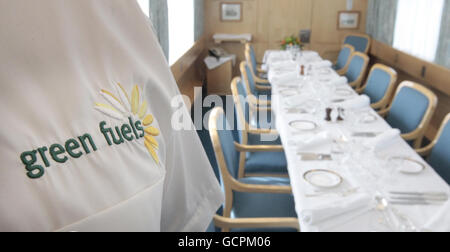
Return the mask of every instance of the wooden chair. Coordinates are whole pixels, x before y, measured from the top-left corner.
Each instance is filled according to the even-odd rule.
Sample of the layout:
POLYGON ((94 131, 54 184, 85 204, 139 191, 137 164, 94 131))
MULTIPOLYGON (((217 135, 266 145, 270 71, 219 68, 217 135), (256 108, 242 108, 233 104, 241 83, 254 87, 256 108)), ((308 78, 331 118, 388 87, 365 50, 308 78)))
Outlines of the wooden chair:
POLYGON ((372 109, 378 110, 385 109, 390 103, 395 90, 395 86, 397 79, 397 72, 393 69, 387 66, 380 64, 375 64, 371 69, 366 84, 362 87, 356 90, 359 94, 363 93, 370 97, 372 109))
POLYGON ((271 106, 271 87, 258 85, 255 81, 250 67, 244 60, 240 65, 241 76, 249 99, 253 105, 258 106, 262 105, 263 106, 271 106))
POLYGON ((272 129, 262 128, 258 125, 251 125, 250 118, 257 117, 257 113, 265 113, 270 124, 272 124, 271 108, 261 108, 255 107, 248 102, 242 82, 240 78, 236 77, 232 82, 231 86, 239 130, 239 140, 240 158, 238 174, 238 178, 253 176, 260 177, 272 176, 283 177, 287 177, 287 162, 283 148, 277 131, 272 129), (245 151, 252 146, 265 146, 268 151, 253 153, 245 151), (266 141, 261 140, 263 136, 271 137, 266 141))
POLYGON ((356 89, 360 88, 366 73, 369 62, 369 57, 365 54, 358 52, 354 52, 351 57, 350 61, 343 71, 343 75, 348 79, 349 85, 355 89, 356 89))
POLYGON ((427 146, 423 148, 415 150, 422 156, 426 157, 428 162, 445 181, 450 185, 450 113, 445 118, 434 140, 427 146))
MULTIPOLYGON (((222 228, 222 231, 227 232, 233 229, 262 228, 288 228, 299 231, 299 223, 295 211, 295 205, 289 179, 285 178, 260 177, 238 178, 239 153, 242 149, 239 144, 235 143, 231 131, 226 129, 228 125, 222 108, 215 108, 211 113, 209 121, 210 134, 213 146, 220 171, 225 195, 225 202, 223 216, 215 216, 215 226, 222 228)), ((246 151, 256 152, 261 151, 267 151, 267 147, 253 146, 249 149, 245 148, 246 151)))
POLYGON ((345 69, 348 65, 350 61, 351 56, 354 52, 355 51, 353 46, 346 44, 344 44, 339 54, 338 58, 333 67, 334 70, 338 72, 338 74, 342 75, 346 72, 344 72, 345 69))
POLYGON ((352 33, 347 35, 344 39, 343 45, 344 44, 348 44, 353 46, 355 51, 355 52, 359 52, 363 53, 367 55, 369 52, 371 44, 371 37, 366 34, 352 33))
POLYGON ((246 61, 248 65, 249 66, 254 79, 257 85, 266 86, 270 86, 270 85, 269 81, 261 76, 262 74, 266 74, 267 73, 260 68, 259 69, 256 57, 253 46, 250 46, 252 45, 248 43, 246 44, 245 55, 246 61))
POLYGON ((430 90, 420 84, 409 81, 405 81, 400 84, 397 90, 395 97, 391 105, 387 108, 379 112, 379 114, 386 117, 386 121, 394 128, 398 128, 402 132, 402 136, 406 141, 410 141, 414 148, 420 148, 426 130, 437 107, 438 100, 435 94, 430 90))

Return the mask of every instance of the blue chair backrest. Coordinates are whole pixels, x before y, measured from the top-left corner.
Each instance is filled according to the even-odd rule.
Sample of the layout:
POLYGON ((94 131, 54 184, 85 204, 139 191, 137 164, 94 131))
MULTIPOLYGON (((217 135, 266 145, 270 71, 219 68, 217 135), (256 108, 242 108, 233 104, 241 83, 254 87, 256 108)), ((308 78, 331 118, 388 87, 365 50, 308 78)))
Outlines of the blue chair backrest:
POLYGON ((392 76, 387 72, 382 69, 378 68, 375 68, 370 74, 367 81, 367 84, 365 88, 364 93, 369 96, 370 100, 371 100, 371 104, 377 103, 383 99, 388 89, 392 79, 392 76))
POLYGON ((444 127, 443 131, 437 143, 434 147, 429 158, 429 163, 444 180, 450 185, 450 120, 444 127))
POLYGON ((238 124, 241 128, 239 129, 242 129, 238 131, 239 135, 239 142, 243 144, 243 138, 242 133, 243 135, 242 127, 245 127, 245 123, 249 123, 249 119, 250 107, 247 101, 247 94, 242 80, 237 82, 237 88, 241 106, 242 107, 238 108, 236 105, 235 109, 239 109, 243 109, 244 117, 245 121, 241 121, 241 117, 237 116, 237 120, 238 124))
MULTIPOLYGON (((248 79, 247 79, 250 89, 250 93, 255 94, 257 94, 256 85, 255 81, 253 77, 253 75, 250 68, 248 64, 246 64, 245 67, 245 71, 248 79)), ((241 79, 244 80, 245 80, 243 73, 241 79)))
POLYGON ((346 74, 345 74, 350 84, 350 82, 352 82, 356 81, 361 74, 362 73, 365 61, 364 60, 360 55, 354 55, 352 58, 347 71, 346 74))
POLYGON ((396 96, 394 100, 391 108, 386 120, 393 128, 397 128, 404 134, 413 132, 419 125, 423 119, 425 115, 429 105, 429 99, 422 93, 417 90, 410 87, 403 87, 400 91, 396 96))
POLYGON ((251 62, 248 63, 251 64, 252 64, 252 68, 253 68, 255 74, 257 74, 257 62, 256 55, 254 49, 255 48, 251 45, 249 46, 250 50, 250 54, 251 62))
MULTIPOLYGON (((218 136, 219 136, 220 143, 224 157, 227 168, 231 176, 237 178, 239 166, 239 155, 235 148, 233 134, 228 122, 224 113, 222 113, 217 119, 218 136)), ((223 177, 223 174, 220 175, 223 177)), ((219 166, 220 168, 220 163, 219 166)))
POLYGON ((351 49, 348 47, 343 47, 339 54, 335 68, 337 69, 335 70, 340 70, 344 68, 346 65, 351 54, 351 49))
POLYGON ((368 39, 364 37, 354 36, 347 36, 345 39, 344 44, 348 44, 352 45, 355 49, 355 51, 359 52, 366 53, 366 50, 369 43, 369 41, 368 39))

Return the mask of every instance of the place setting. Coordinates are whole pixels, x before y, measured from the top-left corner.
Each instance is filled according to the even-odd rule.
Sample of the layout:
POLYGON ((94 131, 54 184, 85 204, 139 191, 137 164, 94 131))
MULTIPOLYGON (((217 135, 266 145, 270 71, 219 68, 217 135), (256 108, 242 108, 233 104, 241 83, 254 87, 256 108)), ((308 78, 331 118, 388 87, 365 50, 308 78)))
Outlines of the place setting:
POLYGON ((289 99, 284 100, 285 108, 286 113, 295 114, 299 113, 302 114, 314 114, 318 111, 317 110, 321 105, 319 101, 310 99, 306 99, 303 97, 298 95, 294 95, 287 98, 289 99))

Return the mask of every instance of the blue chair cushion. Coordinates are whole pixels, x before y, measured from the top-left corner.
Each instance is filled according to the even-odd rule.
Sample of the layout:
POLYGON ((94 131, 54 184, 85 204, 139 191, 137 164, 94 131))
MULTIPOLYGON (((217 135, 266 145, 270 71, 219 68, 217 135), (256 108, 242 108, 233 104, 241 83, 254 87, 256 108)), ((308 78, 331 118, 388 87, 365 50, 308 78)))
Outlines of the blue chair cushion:
POLYGON ((437 143, 434 147, 428 160, 429 163, 444 180, 450 185, 450 123, 447 123, 443 130, 442 134, 437 143))
POLYGON ((344 42, 345 44, 349 44, 353 46, 357 52, 361 52, 365 53, 365 51, 369 42, 367 38, 356 36, 347 36, 344 42))
POLYGON ((402 134, 410 133, 418 127, 422 120, 426 112, 429 105, 429 100, 425 95, 418 91, 409 87, 403 87, 397 95, 394 101, 391 109, 386 119, 386 120, 390 125, 391 127, 396 128, 400 130, 402 134))
POLYGON ((226 118, 223 113, 223 115, 217 119, 218 134, 222 150, 227 168, 232 177, 237 178, 239 165, 239 153, 235 150, 234 139, 233 134, 231 128, 228 123, 226 118), (222 126, 222 129, 218 128, 222 126))
POLYGON ((255 173, 262 174, 260 173, 267 174, 287 174, 287 162, 286 157, 284 152, 258 152, 254 153, 249 153, 245 166, 245 173, 248 174, 257 174, 255 173))
POLYGON ((383 99, 389 87, 390 81, 391 83, 391 75, 385 71, 382 70, 377 68, 373 70, 368 78, 367 84, 365 88, 364 93, 370 98, 371 104, 377 103, 383 99))
POLYGON ((256 55, 254 49, 254 48, 251 44, 250 47, 250 52, 251 62, 248 62, 252 64, 252 67, 254 70, 255 75, 258 74, 257 71, 257 62, 256 55))
POLYGON ((350 83, 356 81, 361 74, 363 70, 364 60, 362 57, 358 56, 353 56, 355 57, 352 57, 347 73, 345 75, 350 83))
MULTIPOLYGON (((271 194, 251 193, 233 192, 233 201, 232 218, 243 218, 286 217, 297 217, 295 210, 295 203, 292 195, 288 194, 271 194)), ((290 182, 288 178, 260 177, 254 178, 243 178, 238 181, 245 184, 260 185, 270 185, 289 186, 290 182)))
MULTIPOLYGON (((256 96, 268 96, 270 97, 266 97, 265 100, 270 100, 271 98, 271 90, 261 90, 261 91, 256 88, 256 83, 250 69, 248 65, 245 67, 249 85, 250 89, 250 93, 255 95, 256 96)), ((242 74, 242 78, 244 81, 244 77, 242 74)), ((259 98, 262 99, 264 99, 264 97, 259 98)))
POLYGON ((334 71, 335 70, 339 70, 343 69, 346 65, 350 56, 351 50, 347 47, 345 47, 340 51, 336 65, 333 66, 334 71))

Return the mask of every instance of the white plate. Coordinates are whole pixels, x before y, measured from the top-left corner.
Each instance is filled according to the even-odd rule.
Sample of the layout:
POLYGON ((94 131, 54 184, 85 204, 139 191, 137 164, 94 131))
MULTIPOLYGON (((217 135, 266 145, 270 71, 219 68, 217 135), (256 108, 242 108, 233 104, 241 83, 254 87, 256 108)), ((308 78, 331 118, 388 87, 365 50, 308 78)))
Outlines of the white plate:
POLYGON ((315 123, 311 121, 303 120, 297 120, 289 123, 289 126, 293 129, 299 131, 313 131, 318 128, 318 125, 315 123))
POLYGON ((391 157, 390 160, 392 162, 397 166, 398 171, 404 174, 419 174, 423 172, 425 170, 426 166, 422 163, 413 159, 406 157, 391 157))
POLYGON ((317 187, 324 188, 333 188, 338 186, 343 182, 343 178, 338 174, 334 172, 326 170, 313 170, 306 172, 303 176, 306 181, 312 185, 317 187))

